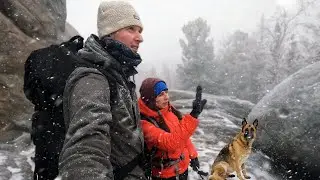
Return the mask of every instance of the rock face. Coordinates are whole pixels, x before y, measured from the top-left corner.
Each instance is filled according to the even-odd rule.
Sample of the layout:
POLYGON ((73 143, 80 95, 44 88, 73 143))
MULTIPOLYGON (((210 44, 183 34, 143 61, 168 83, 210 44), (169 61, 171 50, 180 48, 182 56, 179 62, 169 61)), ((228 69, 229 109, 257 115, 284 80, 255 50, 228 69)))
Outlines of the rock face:
POLYGON ((320 147, 320 111, 320 61, 302 69, 289 77, 278 85, 255 106, 249 115, 251 121, 255 118, 259 118, 259 125, 257 145, 264 152, 272 158, 280 166, 284 165, 288 168, 287 172, 290 176, 305 179, 317 179, 320 175, 320 153, 319 155, 320 147))
POLYGON ((27 129, 30 123, 26 120, 30 117, 33 107, 24 96, 23 87, 24 63, 31 51, 48 45, 54 43, 59 43, 63 40, 67 39, 74 35, 78 34, 72 26, 66 23, 66 0, 60 0, 52 1, 48 0, 36 1, 12 0, 0 1, 0 37, 1 41, 0 46, 0 126, 0 132, 8 131, 20 127, 27 129))
POLYGON ((11 0, 1 1, 2 5, 1 12, 7 17, 11 20, 14 25, 28 36, 34 38, 44 39, 53 41, 53 42, 57 39, 58 35, 65 31, 66 11, 66 0, 62 0, 52 1, 49 0, 35 1, 11 0))

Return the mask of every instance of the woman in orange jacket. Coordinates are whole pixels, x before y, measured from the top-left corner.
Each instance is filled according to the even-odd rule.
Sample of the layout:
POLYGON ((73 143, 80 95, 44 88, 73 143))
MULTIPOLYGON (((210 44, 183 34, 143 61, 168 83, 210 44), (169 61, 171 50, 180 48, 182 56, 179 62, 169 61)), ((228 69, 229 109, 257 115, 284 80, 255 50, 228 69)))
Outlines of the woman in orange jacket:
POLYGON ((188 176, 188 167, 190 163, 193 168, 199 168, 198 154, 190 138, 195 131, 198 125, 198 117, 207 101, 201 99, 201 87, 198 85, 196 98, 193 102, 193 109, 190 114, 183 115, 170 104, 169 100, 168 89, 164 81, 156 78, 147 78, 142 83, 140 90, 141 96, 138 103, 140 109, 142 130, 143 130, 145 140, 149 153, 152 149, 156 148, 155 154, 152 160, 151 166, 152 180, 176 180, 177 178, 180 180, 187 180, 188 176))

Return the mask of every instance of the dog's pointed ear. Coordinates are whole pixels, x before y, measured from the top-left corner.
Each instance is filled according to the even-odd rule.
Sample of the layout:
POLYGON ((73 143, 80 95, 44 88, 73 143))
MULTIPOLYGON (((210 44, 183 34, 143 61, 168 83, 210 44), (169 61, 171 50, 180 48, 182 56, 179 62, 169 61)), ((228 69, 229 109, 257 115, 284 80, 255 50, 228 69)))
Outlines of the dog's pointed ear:
POLYGON ((247 123, 246 118, 243 118, 242 125, 243 126, 245 126, 247 123))
POLYGON ((258 125, 258 119, 255 119, 253 123, 253 124, 255 127, 256 129, 258 125))

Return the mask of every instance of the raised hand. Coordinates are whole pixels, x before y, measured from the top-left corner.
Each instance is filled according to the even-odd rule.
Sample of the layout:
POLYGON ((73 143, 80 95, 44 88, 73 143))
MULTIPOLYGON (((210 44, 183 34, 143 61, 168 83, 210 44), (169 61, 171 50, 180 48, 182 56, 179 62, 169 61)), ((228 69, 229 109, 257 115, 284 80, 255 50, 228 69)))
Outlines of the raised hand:
POLYGON ((206 99, 202 99, 202 87, 199 85, 198 84, 196 91, 196 97, 192 104, 193 108, 190 114, 192 116, 195 118, 199 118, 198 117, 202 111, 207 101, 206 99))

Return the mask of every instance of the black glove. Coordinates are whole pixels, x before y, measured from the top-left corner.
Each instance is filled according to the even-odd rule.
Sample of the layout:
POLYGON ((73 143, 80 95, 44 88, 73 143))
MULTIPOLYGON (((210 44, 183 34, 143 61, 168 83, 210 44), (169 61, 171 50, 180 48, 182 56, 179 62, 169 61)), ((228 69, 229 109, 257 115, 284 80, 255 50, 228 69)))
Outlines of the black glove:
POLYGON ((199 85, 198 84, 196 91, 196 96, 195 101, 194 99, 192 106, 193 104, 193 108, 190 114, 192 116, 195 118, 199 118, 198 117, 202 111, 207 101, 208 100, 204 99, 202 101, 202 87, 199 85))
POLYGON ((202 179, 206 179, 202 176, 208 176, 208 174, 210 173, 199 170, 200 166, 200 164, 198 158, 193 158, 195 159, 191 159, 190 164, 191 168, 192 166, 193 171, 197 172, 201 178, 202 179))
POLYGON ((200 164, 198 158, 197 157, 193 159, 191 159, 190 164, 190 165, 193 169, 194 171, 198 171, 198 170, 200 166, 200 164))

